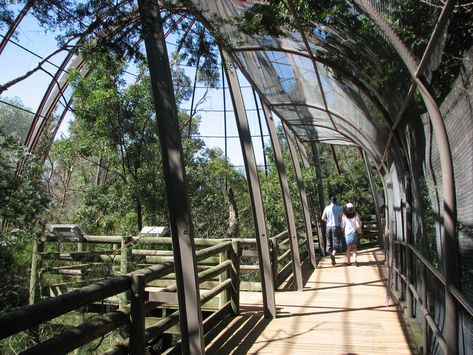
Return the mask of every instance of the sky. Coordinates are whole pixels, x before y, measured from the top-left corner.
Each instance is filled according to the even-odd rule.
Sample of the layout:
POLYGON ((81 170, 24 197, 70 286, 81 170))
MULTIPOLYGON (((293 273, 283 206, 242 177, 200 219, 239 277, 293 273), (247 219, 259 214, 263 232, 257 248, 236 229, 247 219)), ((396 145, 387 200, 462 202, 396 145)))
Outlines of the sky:
MULTIPOLYGON (((0 83, 5 83, 23 74, 32 68, 36 67, 41 57, 45 57, 57 48, 55 33, 47 33, 40 27, 32 16, 27 16, 20 25, 17 31, 17 35, 6 47, 0 58, 0 83)), ((43 65, 46 72, 40 70, 20 83, 16 84, 1 95, 0 99, 19 97, 24 105, 35 112, 51 79, 50 73, 55 73, 59 65, 65 57, 65 53, 59 53, 50 59, 50 63, 43 65)), ((201 105, 202 112, 200 112, 201 119, 200 134, 208 147, 220 147, 223 151, 225 146, 224 131, 224 108, 223 91, 220 84, 218 89, 209 90, 206 101, 201 105)), ((263 165, 263 150, 260 133, 260 128, 253 93, 247 81, 240 73, 239 77, 252 136, 257 164, 263 165)), ((226 98, 225 103, 227 122, 227 142, 228 156, 232 164, 236 166, 243 166, 243 159, 230 96, 226 85, 226 98)), ((258 102, 262 124, 265 146, 269 145, 269 138, 261 106, 258 102)), ((58 136, 67 134, 69 121, 72 119, 72 115, 68 115, 60 129, 58 136)), ((202 88, 197 88, 195 96, 195 103, 199 100, 206 90, 202 88)), ((185 71, 192 81, 194 77, 195 68, 184 67, 185 71)), ((168 38, 168 53, 172 52, 175 46, 172 38, 168 38)), ((181 105, 181 109, 190 109, 191 104, 190 100, 181 105)), ((0 33, 3 37, 7 29, 3 28, 0 33)))

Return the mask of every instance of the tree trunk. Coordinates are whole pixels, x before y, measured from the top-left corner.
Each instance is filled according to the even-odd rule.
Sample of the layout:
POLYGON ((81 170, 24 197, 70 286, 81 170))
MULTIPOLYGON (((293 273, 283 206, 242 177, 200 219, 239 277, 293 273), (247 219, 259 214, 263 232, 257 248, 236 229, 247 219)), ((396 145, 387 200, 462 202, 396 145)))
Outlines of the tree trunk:
POLYGON ((239 223, 240 225, 238 211, 234 195, 234 193, 231 187, 230 187, 227 192, 227 201, 229 213, 227 236, 231 238, 235 238, 239 236, 239 223))
POLYGON ((137 197, 136 200, 136 211, 137 219, 138 231, 141 231, 143 227, 143 223, 142 208, 141 202, 139 197, 137 197))

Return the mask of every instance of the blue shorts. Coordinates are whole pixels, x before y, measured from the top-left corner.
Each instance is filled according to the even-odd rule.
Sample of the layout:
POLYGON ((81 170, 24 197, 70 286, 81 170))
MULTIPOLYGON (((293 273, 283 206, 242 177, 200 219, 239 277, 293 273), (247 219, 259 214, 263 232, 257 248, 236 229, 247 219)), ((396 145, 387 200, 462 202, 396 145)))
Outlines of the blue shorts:
POLYGON ((356 245, 358 244, 358 240, 359 238, 358 234, 356 230, 355 230, 346 235, 345 237, 347 245, 356 245))

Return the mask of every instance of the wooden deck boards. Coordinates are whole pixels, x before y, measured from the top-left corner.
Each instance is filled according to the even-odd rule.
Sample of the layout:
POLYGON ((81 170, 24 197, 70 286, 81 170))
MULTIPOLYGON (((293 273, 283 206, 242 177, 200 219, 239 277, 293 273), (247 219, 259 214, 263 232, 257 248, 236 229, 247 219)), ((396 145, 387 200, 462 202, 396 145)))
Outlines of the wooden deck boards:
POLYGON ((328 258, 323 259, 316 270, 306 270, 306 280, 303 292, 285 291, 276 293, 277 318, 273 320, 263 319, 261 293, 241 293, 241 315, 233 319, 212 343, 207 345, 206 350, 208 354, 374 354, 415 354, 413 346, 406 337, 406 332, 402 324, 401 316, 391 302, 387 306, 386 289, 379 273, 384 257, 376 248, 359 252, 359 266, 346 266, 344 257, 337 256, 337 267, 332 267, 328 258))

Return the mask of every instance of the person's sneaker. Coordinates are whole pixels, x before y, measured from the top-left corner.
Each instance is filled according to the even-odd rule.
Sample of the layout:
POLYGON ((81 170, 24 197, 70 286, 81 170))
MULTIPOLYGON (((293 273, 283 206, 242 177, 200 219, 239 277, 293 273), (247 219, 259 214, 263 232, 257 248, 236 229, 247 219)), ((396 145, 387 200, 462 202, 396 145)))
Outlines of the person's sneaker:
POLYGON ((331 257, 331 261, 333 267, 334 266, 336 265, 335 256, 333 255, 329 256, 331 257))

